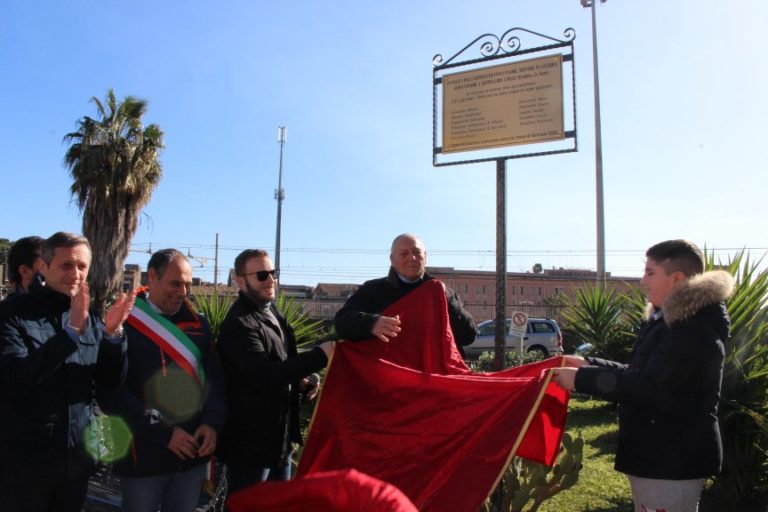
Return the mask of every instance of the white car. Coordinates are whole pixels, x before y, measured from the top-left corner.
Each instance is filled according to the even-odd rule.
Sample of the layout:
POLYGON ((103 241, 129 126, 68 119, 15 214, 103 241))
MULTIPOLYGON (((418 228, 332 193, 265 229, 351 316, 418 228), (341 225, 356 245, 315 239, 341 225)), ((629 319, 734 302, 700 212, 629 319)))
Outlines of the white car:
MULTIPOLYGON (((551 319, 531 317, 528 322, 527 332, 523 338, 523 350, 527 352, 537 352, 544 358, 563 353, 562 342, 562 334, 556 321, 551 319)), ((478 335, 473 343, 463 347, 466 357, 471 358, 478 357, 482 352, 495 350, 495 320, 489 320, 478 324, 478 335)), ((507 334, 505 338, 505 350, 517 352, 519 346, 520 338, 509 334, 512 319, 506 318, 507 334)))

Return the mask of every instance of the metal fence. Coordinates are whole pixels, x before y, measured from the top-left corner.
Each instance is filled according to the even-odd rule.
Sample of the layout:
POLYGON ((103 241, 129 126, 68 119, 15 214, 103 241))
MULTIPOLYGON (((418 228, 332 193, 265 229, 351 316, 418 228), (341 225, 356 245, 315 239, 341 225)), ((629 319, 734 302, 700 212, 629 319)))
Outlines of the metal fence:
MULTIPOLYGON (((303 305, 305 313, 311 317, 327 321, 332 320, 338 311, 345 304, 345 299, 335 299, 305 298, 295 297, 296 302, 303 305)), ((514 303, 506 305, 507 317, 510 317, 513 311, 522 311, 531 317, 543 317, 553 319, 561 323, 563 306, 545 305, 538 305, 527 303, 514 303)), ((477 323, 495 318, 495 303, 465 303, 464 306, 477 323)))
MULTIPOLYGON (((512 317, 512 311, 521 311, 525 313, 530 317, 541 317, 553 319, 559 323, 562 323, 562 316, 563 306, 543 305, 537 305, 526 303, 519 303, 515 304, 506 304, 506 318, 512 317)), ((469 312, 477 323, 487 320, 495 319, 495 303, 483 304, 476 304, 468 303, 463 305, 469 312)))

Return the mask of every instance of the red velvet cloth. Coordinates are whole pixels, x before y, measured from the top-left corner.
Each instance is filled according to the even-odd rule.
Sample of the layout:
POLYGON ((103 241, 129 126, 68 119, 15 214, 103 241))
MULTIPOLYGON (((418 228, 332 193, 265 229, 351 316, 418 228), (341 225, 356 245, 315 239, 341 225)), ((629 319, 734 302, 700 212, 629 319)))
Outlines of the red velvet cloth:
POLYGON ((443 285, 437 281, 428 281, 387 309, 385 316, 400 315, 402 332, 387 344, 378 340, 337 343, 297 474, 302 476, 325 471, 353 468, 396 486, 422 511, 476 511, 492 490, 514 454, 551 465, 557 455, 566 417, 568 394, 549 380, 547 369, 560 366, 563 358, 556 358, 495 373, 472 373, 465 365, 455 346, 450 328, 443 285))
POLYGON ((265 482, 256 484, 233 495, 227 502, 227 509, 232 512, 417 512, 417 509, 403 493, 393 486, 352 469, 314 473, 305 477, 283 482, 265 482))

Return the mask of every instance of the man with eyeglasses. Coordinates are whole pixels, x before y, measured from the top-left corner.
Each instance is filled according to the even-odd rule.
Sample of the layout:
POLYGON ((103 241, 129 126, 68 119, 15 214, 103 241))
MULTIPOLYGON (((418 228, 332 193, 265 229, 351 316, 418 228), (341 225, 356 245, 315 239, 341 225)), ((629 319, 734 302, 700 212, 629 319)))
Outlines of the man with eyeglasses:
POLYGON ((326 366, 334 342, 328 341, 308 351, 298 352, 293 328, 275 306, 275 285, 279 275, 266 251, 248 248, 235 258, 235 270, 239 293, 222 324, 217 344, 228 386, 228 417, 224 425, 217 453, 228 466, 229 492, 235 492, 258 482, 269 480, 288 480, 291 475, 292 443, 302 443, 299 422, 299 399, 302 394, 313 399, 317 390, 307 377, 326 366))

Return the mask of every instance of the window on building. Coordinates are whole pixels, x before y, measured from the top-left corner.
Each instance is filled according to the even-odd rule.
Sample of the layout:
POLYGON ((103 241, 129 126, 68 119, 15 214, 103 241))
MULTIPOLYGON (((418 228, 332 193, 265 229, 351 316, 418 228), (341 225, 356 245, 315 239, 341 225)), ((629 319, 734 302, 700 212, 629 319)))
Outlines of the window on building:
POLYGON ((520 286, 520 295, 523 296, 524 294, 524 287, 522 286, 520 286))
POLYGON ((542 288, 540 287, 538 287, 538 295, 541 296, 542 294, 542 288))

